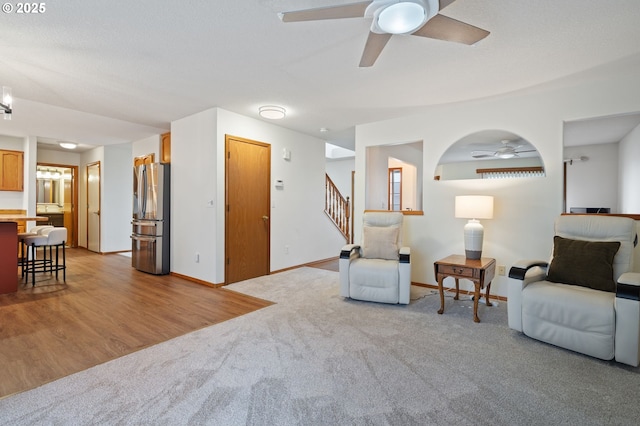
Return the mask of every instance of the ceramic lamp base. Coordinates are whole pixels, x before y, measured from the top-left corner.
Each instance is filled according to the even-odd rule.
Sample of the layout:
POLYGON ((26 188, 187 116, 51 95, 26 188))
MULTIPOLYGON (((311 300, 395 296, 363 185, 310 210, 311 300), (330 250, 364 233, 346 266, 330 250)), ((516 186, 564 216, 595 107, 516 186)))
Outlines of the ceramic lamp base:
POLYGON ((472 219, 464 226, 465 255, 467 259, 476 260, 481 258, 482 250, 484 229, 478 220, 472 219))

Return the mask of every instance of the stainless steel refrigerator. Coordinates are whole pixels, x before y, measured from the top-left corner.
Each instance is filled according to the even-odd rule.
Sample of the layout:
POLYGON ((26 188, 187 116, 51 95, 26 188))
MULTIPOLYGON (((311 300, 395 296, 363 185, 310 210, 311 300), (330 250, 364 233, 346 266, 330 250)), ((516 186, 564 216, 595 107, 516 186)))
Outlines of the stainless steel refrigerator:
POLYGON ((138 270, 158 275, 170 273, 170 219, 169 215, 170 209, 170 166, 165 164, 154 163, 134 167, 134 181, 132 235, 132 266, 138 270))

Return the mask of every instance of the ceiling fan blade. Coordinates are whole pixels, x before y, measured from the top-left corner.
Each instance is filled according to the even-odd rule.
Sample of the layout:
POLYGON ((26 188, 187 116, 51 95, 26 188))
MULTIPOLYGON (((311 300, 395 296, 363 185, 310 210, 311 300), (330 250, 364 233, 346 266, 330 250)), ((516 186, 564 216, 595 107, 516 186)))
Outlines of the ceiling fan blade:
POLYGON ((381 34, 370 32, 366 42, 362 57, 360 62, 359 67, 369 67, 373 65, 391 37, 391 34, 381 34))
POLYGON ((489 32, 475 26, 438 14, 426 22, 424 26, 412 33, 413 35, 448 41, 461 43, 469 45, 474 44, 489 35, 489 32))
POLYGON ((295 11, 278 13, 283 22, 292 22, 347 18, 364 17, 365 10, 373 1, 364 1, 366 2, 353 3, 344 5, 332 6, 295 11))
POLYGON ((495 155, 493 154, 475 154, 471 156, 474 158, 486 158, 495 157, 495 155))

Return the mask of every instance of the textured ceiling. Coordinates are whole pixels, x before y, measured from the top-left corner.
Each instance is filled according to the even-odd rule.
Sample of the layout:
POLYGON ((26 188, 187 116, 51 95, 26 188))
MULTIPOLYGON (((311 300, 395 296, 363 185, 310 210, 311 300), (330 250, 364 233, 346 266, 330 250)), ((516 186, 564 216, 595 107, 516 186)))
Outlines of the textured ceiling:
POLYGON ((285 24, 278 19, 277 12, 346 3, 342 0, 226 0, 181 2, 164 0, 144 1, 115 0, 110 2, 69 0, 48 2, 44 14, 0 14, 0 84, 12 87, 15 99, 13 121, 0 121, 0 134, 15 136, 34 135, 47 141, 70 140, 85 145, 105 145, 135 140, 170 129, 170 122, 214 106, 257 118, 258 106, 268 104, 283 105, 289 115, 277 124, 345 146, 353 146, 354 125, 410 114, 431 105, 488 97, 528 88, 640 54, 640 2, 636 0, 458 0, 443 10, 443 14, 488 30, 492 33, 474 47, 418 37, 394 36, 371 69, 357 67, 371 22, 363 18, 285 24))

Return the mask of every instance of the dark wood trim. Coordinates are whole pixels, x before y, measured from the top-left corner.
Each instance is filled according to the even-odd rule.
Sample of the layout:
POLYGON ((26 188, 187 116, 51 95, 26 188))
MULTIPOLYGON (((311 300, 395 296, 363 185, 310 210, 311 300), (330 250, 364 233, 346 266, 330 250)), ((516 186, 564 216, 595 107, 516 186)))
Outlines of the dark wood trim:
POLYGON ((543 167, 514 167, 512 168, 496 168, 476 169, 476 173, 480 174, 485 173, 500 173, 523 172, 542 172, 544 171, 543 167))

